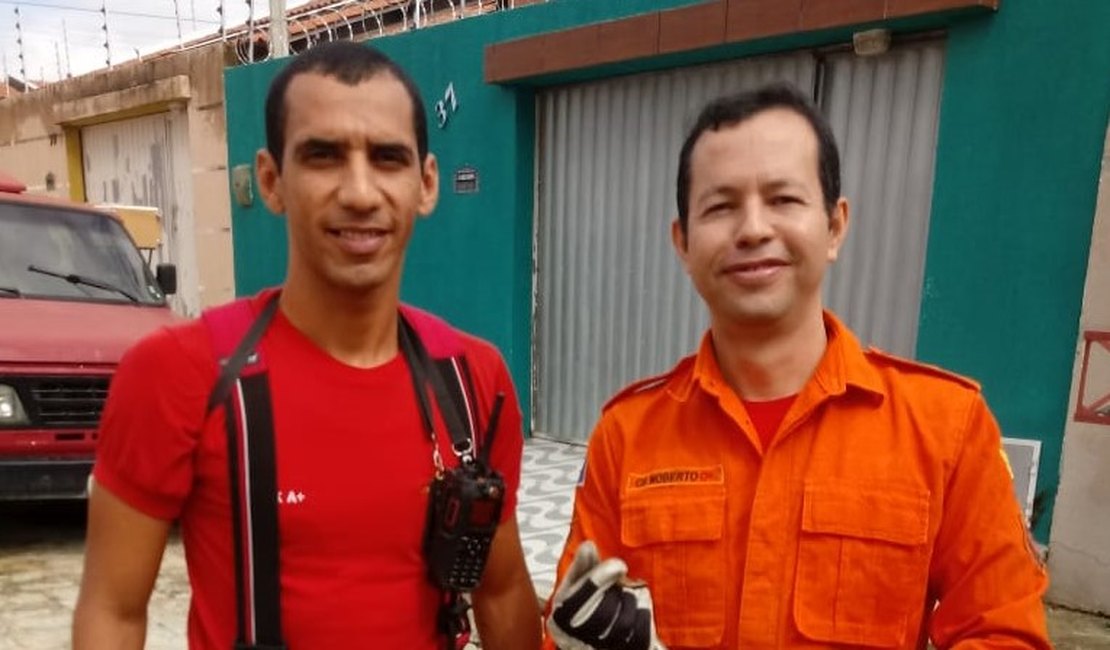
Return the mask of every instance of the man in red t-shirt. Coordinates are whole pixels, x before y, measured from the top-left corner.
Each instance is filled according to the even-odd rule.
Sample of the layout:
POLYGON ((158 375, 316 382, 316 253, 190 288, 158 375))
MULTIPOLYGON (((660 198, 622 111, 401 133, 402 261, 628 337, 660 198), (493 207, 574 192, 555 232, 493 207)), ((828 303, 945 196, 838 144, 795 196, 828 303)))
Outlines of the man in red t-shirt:
MULTIPOLYGON (((456 462, 441 418, 436 416, 435 445, 424 431, 409 364, 398 342, 399 287, 404 254, 415 220, 432 212, 439 192, 436 158, 427 152, 427 130, 422 101, 410 78, 382 53, 359 45, 339 43, 317 47, 296 58, 273 80, 266 102, 267 147, 256 156, 260 194, 270 210, 288 218, 289 254, 287 278, 278 296, 270 290, 249 301, 255 313, 276 296, 279 308, 258 346, 266 359, 272 406, 278 508, 282 636, 293 650, 362 647, 432 650, 444 644, 435 619, 442 596, 429 580, 421 547, 436 445, 448 467, 456 462)), ((205 412, 219 370, 206 325, 198 321, 160 331, 140 343, 121 361, 103 417, 89 503, 89 525, 84 575, 74 619, 74 648, 142 648, 147 624, 147 605, 172 523, 180 520, 193 596, 188 621, 189 648, 211 650, 231 649, 236 635, 236 593, 224 411, 205 412)), ((485 649, 508 650, 538 648, 541 620, 521 548, 515 512, 521 453, 521 417, 508 372, 498 352, 486 342, 458 332, 480 417, 488 417, 496 393, 508 395, 492 444, 490 463, 505 479, 506 497, 480 586, 473 593, 475 616, 485 649)))

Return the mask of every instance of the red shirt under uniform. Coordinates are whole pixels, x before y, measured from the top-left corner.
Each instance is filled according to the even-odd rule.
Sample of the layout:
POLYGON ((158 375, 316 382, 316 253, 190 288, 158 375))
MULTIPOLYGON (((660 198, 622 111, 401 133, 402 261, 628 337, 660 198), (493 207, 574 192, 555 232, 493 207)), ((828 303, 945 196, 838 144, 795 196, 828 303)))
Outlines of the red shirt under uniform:
MULTIPOLYGON (((422 425, 407 362, 400 354, 378 368, 358 369, 335 360, 295 329, 279 310, 260 345, 268 364, 275 426, 284 640, 294 649, 357 647, 435 650, 437 593, 427 580, 421 550, 429 483, 433 476, 432 444, 422 425)), ((218 371, 208 332, 200 321, 159 331, 133 348, 120 363, 104 413, 94 474, 96 482, 141 512, 165 520, 180 519, 193 595, 187 624, 190 649, 227 650, 235 637, 236 611, 225 430, 221 408, 205 420, 206 403, 218 371)), ((482 432, 497 391, 507 395, 492 452, 492 462, 508 484, 503 520, 515 513, 522 443, 521 416, 507 369, 495 347, 461 333, 474 382, 482 432)), ((455 464, 444 425, 437 415, 437 430, 445 463, 455 464)))
POLYGON ((767 450, 771 445, 786 414, 796 398, 796 394, 786 397, 763 401, 743 401, 744 406, 747 411, 762 444, 762 449, 767 450))

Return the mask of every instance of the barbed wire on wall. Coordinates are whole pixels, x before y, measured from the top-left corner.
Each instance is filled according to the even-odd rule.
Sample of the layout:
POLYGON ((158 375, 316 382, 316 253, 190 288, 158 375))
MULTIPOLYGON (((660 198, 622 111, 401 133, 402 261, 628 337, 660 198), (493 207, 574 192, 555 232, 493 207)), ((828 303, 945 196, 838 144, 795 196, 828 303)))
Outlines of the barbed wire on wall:
MULTIPOLYGON (((376 0, 341 0, 328 4, 311 6, 307 9, 290 12, 286 19, 289 24, 290 53, 300 53, 323 42, 372 38, 396 31, 419 29, 447 20, 455 20, 512 8, 515 3, 501 0, 376 0)), ((273 57, 269 45, 269 20, 253 24, 233 35, 235 56, 244 64, 268 60, 273 57)))
MULTIPOLYGON (((287 12, 290 54, 299 53, 325 42, 340 40, 364 40, 513 8, 516 3, 510 0, 335 0, 331 2, 319 1, 287 12)), ((190 41, 183 41, 183 23, 185 19, 175 1, 174 14, 166 17, 176 23, 177 46, 144 54, 134 47, 134 62, 138 63, 222 43, 241 65, 273 59, 270 43, 270 18, 256 15, 257 0, 221 0, 216 8, 218 19, 209 21, 215 29, 212 33, 190 41), (250 10, 247 20, 239 25, 228 25, 228 2, 246 4, 250 10)), ((5 51, 4 81, 18 73, 23 84, 21 92, 71 78, 69 30, 65 20, 61 19, 60 42, 54 44, 54 65, 57 69, 57 81, 47 82, 43 71, 39 82, 27 84, 28 72, 23 53, 23 39, 20 6, 14 6, 16 32, 14 57, 5 51)), ((114 15, 116 11, 109 6, 111 0, 99 0, 97 8, 88 11, 99 14, 98 40, 104 51, 102 65, 108 69, 128 63, 117 61, 112 50, 116 45, 114 15)))

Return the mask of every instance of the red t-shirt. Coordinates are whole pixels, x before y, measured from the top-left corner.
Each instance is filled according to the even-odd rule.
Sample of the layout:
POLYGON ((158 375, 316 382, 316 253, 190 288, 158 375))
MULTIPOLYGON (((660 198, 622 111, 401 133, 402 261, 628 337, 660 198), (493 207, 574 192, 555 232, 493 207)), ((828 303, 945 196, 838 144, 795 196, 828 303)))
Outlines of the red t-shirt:
MULTIPOLYGON (((316 649, 362 647, 431 650, 437 648, 436 626, 437 594, 427 580, 421 550, 429 483, 433 475, 432 445, 422 425, 407 363, 401 355, 374 369, 357 369, 335 360, 302 335, 279 311, 260 344, 268 364, 274 414, 278 485, 283 629, 288 647, 316 649)), ((143 513, 166 520, 180 519, 192 594, 188 625, 189 647, 195 650, 228 650, 235 636, 236 612, 225 434, 222 408, 204 421, 205 404, 218 372, 206 326, 196 321, 156 332, 125 354, 113 382, 102 420, 94 473, 97 483, 143 513)), ((514 514, 522 450, 521 417, 508 371, 495 347, 462 333, 482 419, 488 416, 497 391, 507 394, 492 452, 492 464, 503 474, 508 488, 502 518, 514 514)), ((437 430, 445 463, 454 464, 446 431, 437 413, 437 430)))

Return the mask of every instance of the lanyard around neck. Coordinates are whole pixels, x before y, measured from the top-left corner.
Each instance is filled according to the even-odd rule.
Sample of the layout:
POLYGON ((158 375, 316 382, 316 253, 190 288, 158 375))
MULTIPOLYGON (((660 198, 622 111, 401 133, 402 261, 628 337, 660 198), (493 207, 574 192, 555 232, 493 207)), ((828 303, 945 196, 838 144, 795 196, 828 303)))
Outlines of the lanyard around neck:
POLYGON ((473 442, 449 394, 441 372, 434 365, 417 333, 403 314, 398 314, 398 333, 401 352, 409 366, 423 426, 433 443, 433 461, 438 473, 444 469, 435 432, 431 405, 428 394, 428 387, 430 386, 451 439, 452 449, 462 463, 467 464, 474 462, 474 449, 473 442))

